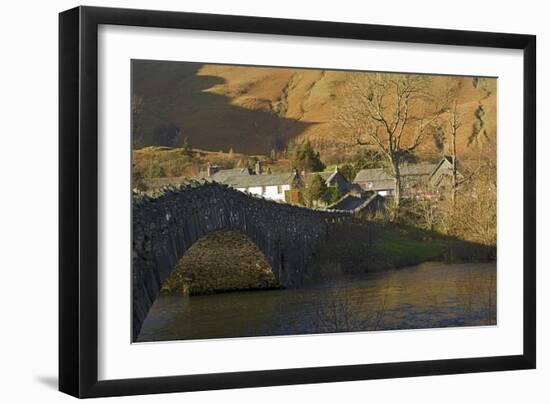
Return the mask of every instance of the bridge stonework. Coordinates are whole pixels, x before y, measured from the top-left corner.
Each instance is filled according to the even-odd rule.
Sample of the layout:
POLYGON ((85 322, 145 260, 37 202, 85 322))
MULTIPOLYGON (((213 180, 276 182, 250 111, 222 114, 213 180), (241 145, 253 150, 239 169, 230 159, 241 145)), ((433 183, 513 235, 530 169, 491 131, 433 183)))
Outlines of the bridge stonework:
POLYGON ((280 284, 284 287, 295 287, 301 284, 307 264, 317 248, 327 237, 331 224, 341 222, 350 216, 348 212, 315 210, 276 202, 252 196, 217 183, 196 183, 163 189, 153 196, 140 193, 133 194, 133 266, 132 270, 133 286, 132 294, 133 314, 132 324, 133 340, 137 339, 143 322, 150 308, 157 297, 163 282, 173 269, 176 263, 197 240, 209 232, 224 229, 239 230, 250 238, 264 254, 280 284))

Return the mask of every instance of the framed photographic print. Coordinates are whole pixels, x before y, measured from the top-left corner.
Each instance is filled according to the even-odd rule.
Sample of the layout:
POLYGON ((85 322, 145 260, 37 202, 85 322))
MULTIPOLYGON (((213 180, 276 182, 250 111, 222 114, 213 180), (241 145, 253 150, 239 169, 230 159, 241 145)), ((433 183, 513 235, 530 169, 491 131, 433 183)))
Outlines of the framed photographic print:
POLYGON ((535 220, 535 36, 525 35, 156 11, 80 7, 60 13, 60 390, 78 397, 93 397, 478 372, 534 368, 536 355, 535 220))

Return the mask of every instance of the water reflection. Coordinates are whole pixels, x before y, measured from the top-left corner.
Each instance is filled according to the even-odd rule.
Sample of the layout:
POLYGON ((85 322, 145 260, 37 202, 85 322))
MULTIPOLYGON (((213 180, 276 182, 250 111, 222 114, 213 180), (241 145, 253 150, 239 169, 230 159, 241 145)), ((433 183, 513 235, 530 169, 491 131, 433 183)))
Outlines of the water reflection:
POLYGON ((445 264, 441 263, 426 263, 414 267, 344 278, 327 283, 300 289, 229 293, 204 296, 180 297, 158 297, 143 325, 138 341, 178 340, 335 332, 406 329, 463 326, 496 325, 496 263, 445 264))

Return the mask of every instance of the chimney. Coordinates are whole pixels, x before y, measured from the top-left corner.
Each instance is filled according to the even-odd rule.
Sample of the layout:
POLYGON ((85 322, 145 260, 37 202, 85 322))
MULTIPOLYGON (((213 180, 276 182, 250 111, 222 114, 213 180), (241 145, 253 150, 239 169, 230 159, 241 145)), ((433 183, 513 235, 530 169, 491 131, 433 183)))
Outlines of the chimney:
POLYGON ((209 161, 207 164, 207 177, 211 177, 213 175, 219 170, 219 166, 212 165, 209 161))
POLYGON ((255 165, 255 174, 258 175, 262 174, 262 169, 261 162, 259 161, 257 161, 255 165))

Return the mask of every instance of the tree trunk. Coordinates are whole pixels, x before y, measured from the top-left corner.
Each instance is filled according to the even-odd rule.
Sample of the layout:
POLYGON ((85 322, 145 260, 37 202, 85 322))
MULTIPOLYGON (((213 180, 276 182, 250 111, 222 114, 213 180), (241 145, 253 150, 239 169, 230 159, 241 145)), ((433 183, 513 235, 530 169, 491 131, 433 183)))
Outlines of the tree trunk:
POLYGON ((399 163, 394 161, 393 165, 394 177, 394 210, 392 219, 395 220, 399 217, 400 204, 401 198, 401 180, 399 163))
POLYGON ((457 191, 458 184, 457 177, 456 160, 456 156, 454 154, 452 157, 452 176, 451 195, 451 199, 453 207, 455 207, 456 203, 457 191))
POLYGON ((460 125, 458 117, 457 106, 457 102, 455 98, 452 112, 451 125, 451 140, 450 149, 452 168, 451 191, 451 198, 453 209, 456 205, 456 201, 458 184, 457 171, 456 144, 457 131, 460 125))
POLYGON ((458 185, 457 172, 456 146, 456 134, 457 130, 456 117, 456 103, 454 113, 453 120, 453 127, 451 133, 451 155, 452 171, 451 198, 453 209, 456 205, 457 189, 458 185))

